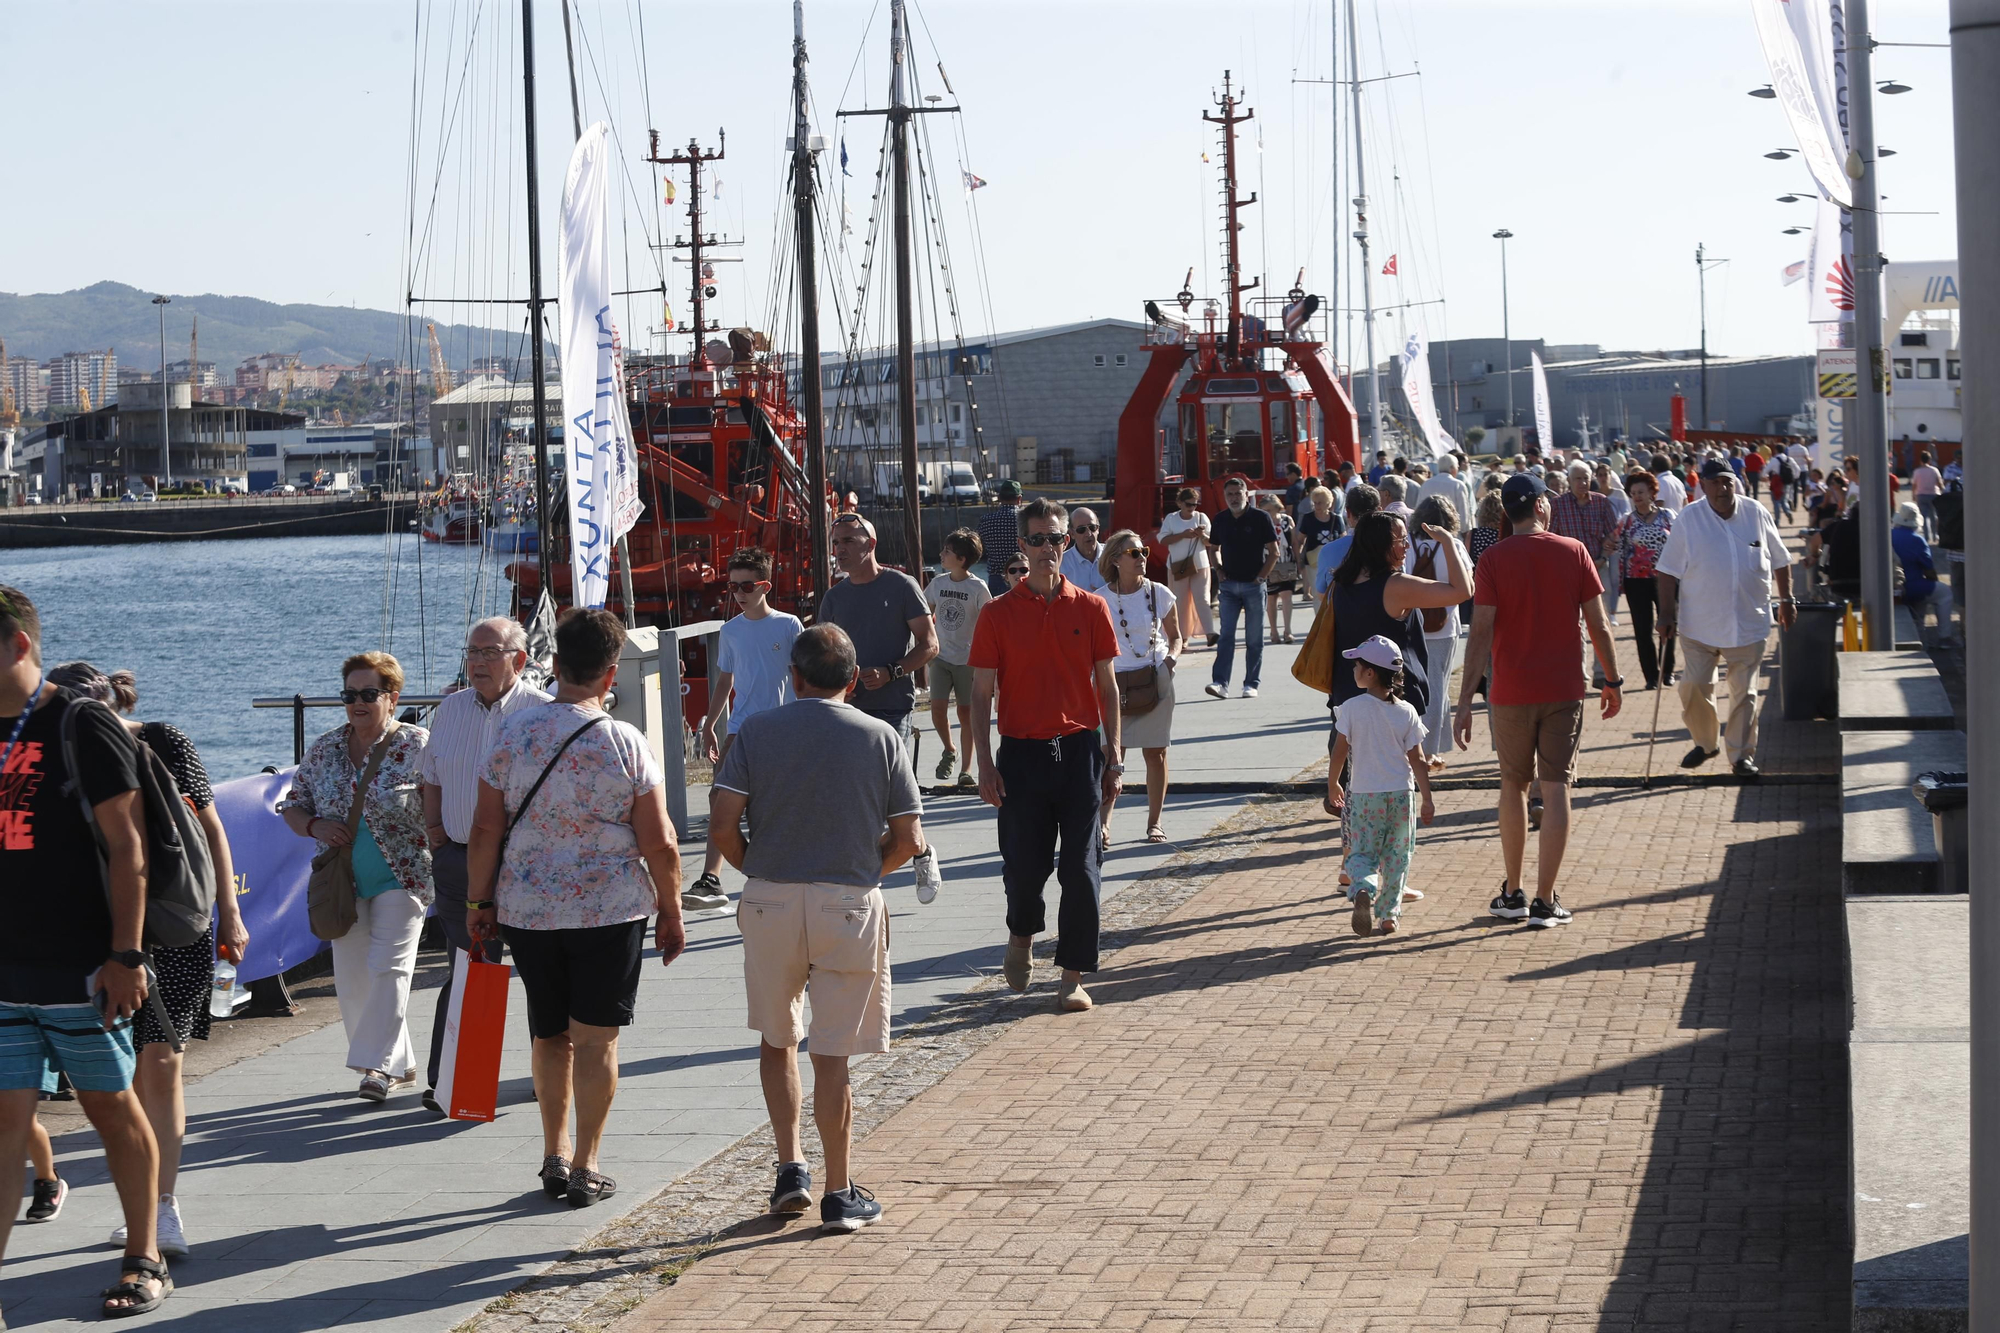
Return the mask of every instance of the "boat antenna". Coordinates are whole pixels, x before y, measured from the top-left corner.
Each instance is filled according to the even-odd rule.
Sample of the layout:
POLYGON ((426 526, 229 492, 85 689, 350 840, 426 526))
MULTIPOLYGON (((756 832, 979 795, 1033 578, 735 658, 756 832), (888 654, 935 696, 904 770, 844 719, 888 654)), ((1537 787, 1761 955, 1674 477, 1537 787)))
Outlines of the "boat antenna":
POLYGON ((1233 359, 1239 356, 1242 318, 1241 294, 1259 287, 1260 279, 1242 282, 1239 255, 1239 236, 1242 225, 1238 220, 1238 210, 1258 201, 1256 193, 1240 200, 1236 194, 1236 125, 1254 118, 1254 108, 1237 113, 1238 99, 1232 87, 1230 71, 1225 70, 1224 91, 1218 102, 1221 115, 1202 114, 1205 121, 1223 125, 1223 165, 1225 282, 1229 303, 1225 345, 1228 356, 1233 359))
POLYGON ((829 566, 828 530, 826 508, 827 474, 823 435, 821 361, 814 230, 816 183, 808 104, 807 70, 808 58, 803 27, 803 0, 794 0, 794 101, 793 179, 801 328, 800 379, 803 397, 807 473, 809 486, 808 511, 812 571, 811 586, 815 613, 825 593, 829 566))
POLYGON ((533 32, 533 0, 520 0, 522 10, 526 196, 527 212, 530 344, 532 373, 532 418, 531 429, 535 458, 537 507, 537 554, 541 591, 554 602, 551 569, 552 533, 547 420, 547 384, 545 355, 539 207, 539 185, 533 32))

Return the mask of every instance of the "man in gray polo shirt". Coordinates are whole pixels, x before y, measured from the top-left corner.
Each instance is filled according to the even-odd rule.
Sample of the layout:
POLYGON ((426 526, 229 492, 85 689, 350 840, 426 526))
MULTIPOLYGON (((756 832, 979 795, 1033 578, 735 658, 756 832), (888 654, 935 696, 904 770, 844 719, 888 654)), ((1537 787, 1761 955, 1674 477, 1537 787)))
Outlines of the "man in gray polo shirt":
POLYGON ((821 1197, 821 1230, 851 1232, 880 1219, 881 1207, 849 1174, 852 1109, 848 1070, 850 1056, 887 1050, 891 1025, 887 912, 878 884, 922 848, 920 796, 904 743, 891 726, 846 702, 860 676, 853 642, 839 626, 823 624, 802 631, 791 648, 795 701, 746 720, 712 784, 709 834, 730 864, 748 876, 738 909, 750 1027, 760 1032, 760 1074, 781 1164, 770 1202, 774 1213, 801 1213, 811 1202, 811 1180, 800 1142, 802 1096, 796 1049, 808 1034, 815 1076, 814 1111, 830 1182, 846 1182, 821 1197), (810 1028, 801 1020, 808 981, 813 995, 810 1028), (739 827, 747 812, 749 837, 739 827))
POLYGON ((876 535, 872 525, 858 514, 837 514, 831 527, 833 555, 845 577, 826 592, 817 618, 845 630, 857 652, 860 676, 852 703, 857 708, 890 724, 908 744, 916 686, 915 671, 936 656, 938 645, 936 627, 921 585, 908 574, 881 566, 876 559, 876 535))

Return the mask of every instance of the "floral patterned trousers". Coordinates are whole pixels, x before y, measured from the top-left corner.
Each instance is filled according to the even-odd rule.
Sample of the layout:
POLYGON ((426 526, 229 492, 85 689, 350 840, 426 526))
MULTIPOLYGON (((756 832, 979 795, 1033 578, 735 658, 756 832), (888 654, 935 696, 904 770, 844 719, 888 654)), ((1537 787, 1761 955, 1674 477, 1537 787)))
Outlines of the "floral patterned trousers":
POLYGON ((1364 890, 1371 894, 1375 920, 1398 920, 1414 847, 1416 803, 1412 791, 1346 794, 1347 859, 1344 866, 1351 881, 1350 897, 1364 890))

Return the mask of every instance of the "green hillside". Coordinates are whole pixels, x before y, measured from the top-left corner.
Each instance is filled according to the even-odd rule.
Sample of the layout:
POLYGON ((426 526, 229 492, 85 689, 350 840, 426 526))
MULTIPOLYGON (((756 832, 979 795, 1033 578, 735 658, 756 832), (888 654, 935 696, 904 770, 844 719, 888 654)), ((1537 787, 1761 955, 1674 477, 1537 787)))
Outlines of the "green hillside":
MULTIPOLYGON (((352 364, 363 358, 398 357, 424 367, 428 356, 421 323, 415 329, 416 346, 409 346, 402 318, 393 313, 370 309, 299 304, 282 305, 249 297, 172 294, 167 310, 167 361, 183 360, 187 355, 190 315, 199 315, 199 357, 214 362, 226 381, 243 359, 264 352, 298 352, 303 364, 352 364)), ((10 355, 44 360, 65 352, 116 347, 121 365, 156 368, 160 357, 158 312, 150 302, 155 293, 108 281, 65 293, 19 294, 0 292, 0 333, 10 355)), ((524 356, 527 344, 521 329, 510 333, 439 322, 437 331, 442 349, 455 370, 482 356, 524 356)))

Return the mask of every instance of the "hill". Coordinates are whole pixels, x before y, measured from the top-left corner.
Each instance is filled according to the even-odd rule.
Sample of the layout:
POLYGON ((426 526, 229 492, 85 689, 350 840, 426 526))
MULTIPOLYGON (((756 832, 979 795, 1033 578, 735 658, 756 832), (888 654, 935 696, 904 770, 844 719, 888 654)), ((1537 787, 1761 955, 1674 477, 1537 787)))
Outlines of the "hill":
MULTIPOLYGON (((417 325, 418 346, 406 349, 402 317, 390 312, 361 308, 275 303, 242 296, 169 294, 172 304, 167 307, 167 361, 185 359, 191 315, 199 315, 199 355, 228 380, 242 360, 263 352, 297 352, 303 364, 352 364, 363 358, 408 356, 418 367, 428 363, 421 325, 417 325)), ((154 293, 107 280, 69 293, 0 294, 0 336, 5 338, 9 355, 44 360, 68 351, 116 348, 121 366, 156 367, 160 356, 158 313, 151 303, 154 293)), ((478 357, 525 354, 525 340, 521 334, 439 323, 436 332, 449 363, 459 370, 478 357)))

